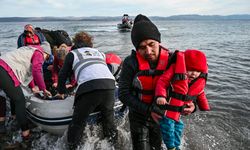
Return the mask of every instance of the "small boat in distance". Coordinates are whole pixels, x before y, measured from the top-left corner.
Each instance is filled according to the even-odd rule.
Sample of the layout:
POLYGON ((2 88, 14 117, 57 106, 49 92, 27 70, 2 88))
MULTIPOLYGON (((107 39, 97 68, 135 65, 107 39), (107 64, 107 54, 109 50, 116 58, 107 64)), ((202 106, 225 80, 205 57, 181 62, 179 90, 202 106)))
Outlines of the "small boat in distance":
POLYGON ((132 19, 129 18, 128 14, 124 14, 122 18, 122 23, 117 24, 118 29, 121 30, 126 30, 124 31, 128 30, 131 30, 133 26, 133 22, 132 19))

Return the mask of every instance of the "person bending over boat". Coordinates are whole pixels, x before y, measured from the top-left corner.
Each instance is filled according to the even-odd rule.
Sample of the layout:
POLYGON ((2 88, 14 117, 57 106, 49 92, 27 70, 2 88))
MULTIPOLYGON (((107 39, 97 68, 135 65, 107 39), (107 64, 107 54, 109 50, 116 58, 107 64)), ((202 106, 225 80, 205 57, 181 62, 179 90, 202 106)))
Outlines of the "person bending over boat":
MULTIPOLYGON (((34 85, 34 81, 39 88, 39 90, 43 91, 45 96, 51 96, 50 92, 46 90, 45 85, 42 74, 42 65, 44 60, 51 52, 50 46, 48 42, 43 42, 40 47, 39 45, 33 46, 25 46, 15 50, 9 52, 4 54, 5 55, 0 56, 0 74, 1 78, 0 83, 0 90, 3 90, 5 93, 15 105, 16 118, 22 130, 21 134, 24 142, 29 142, 30 132, 26 116, 25 99, 24 94, 20 86, 28 86, 29 83, 33 92, 38 92, 34 85)), ((4 125, 5 118, 2 116, 0 125, 4 125)), ((1 109, 6 109, 6 104, 3 108, 1 105, 1 109)))
MULTIPOLYGON (((30 24, 28 24, 24 26, 24 30, 22 34, 18 37, 17 43, 17 47, 19 48, 23 46, 34 45, 40 45, 42 42, 47 41, 45 37, 42 32, 41 32, 39 27, 34 28, 34 26, 30 24)), ((50 53, 51 55, 46 58, 43 64, 43 77, 46 82, 46 86, 49 90, 49 86, 48 86, 51 79, 51 74, 53 63, 54 56, 50 53)))
MULTIPOLYGON (((165 48, 160 45, 161 39, 161 35, 157 27, 146 16, 139 14, 141 15, 137 15, 134 21, 134 25, 131 32, 131 39, 134 46, 136 50, 132 50, 132 54, 124 59, 123 63, 122 68, 119 80, 119 98, 125 105, 129 107, 129 114, 130 128, 132 140, 133 150, 161 150, 162 139, 159 125, 154 121, 151 115, 155 114, 164 115, 162 111, 156 105, 152 105, 154 98, 155 85, 160 76, 165 70, 168 64, 168 61, 171 53, 165 48)), ((184 110, 191 114, 195 107, 193 103, 192 103, 184 110)))
POLYGON ((65 84, 66 79, 74 72, 78 85, 77 90, 75 95, 74 106, 74 110, 71 123, 68 128, 67 138, 69 149, 76 149, 80 142, 86 125, 86 121, 90 113, 92 113, 97 107, 101 111, 102 117, 103 135, 113 144, 115 144, 117 137, 117 131, 116 127, 114 123, 114 98, 115 80, 113 75, 109 70, 105 61, 105 55, 98 50, 93 47, 93 39, 88 33, 84 32, 79 32, 74 36, 73 40, 74 44, 72 48, 72 51, 68 53, 66 57, 62 68, 59 73, 58 86, 58 92, 57 97, 63 97, 66 89, 65 84))

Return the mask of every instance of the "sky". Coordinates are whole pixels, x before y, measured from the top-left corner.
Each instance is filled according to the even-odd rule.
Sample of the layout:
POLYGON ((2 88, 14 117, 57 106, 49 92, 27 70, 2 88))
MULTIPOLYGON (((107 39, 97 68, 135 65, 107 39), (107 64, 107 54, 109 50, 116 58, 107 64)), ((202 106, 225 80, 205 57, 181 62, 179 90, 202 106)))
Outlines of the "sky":
POLYGON ((243 14, 250 14, 250 0, 0 0, 0 17, 42 17, 46 16, 63 17, 73 16, 74 17, 106 16, 120 16, 126 13, 131 16, 135 16, 138 14, 143 14, 149 16, 167 16, 188 14, 211 15, 220 15, 243 14))

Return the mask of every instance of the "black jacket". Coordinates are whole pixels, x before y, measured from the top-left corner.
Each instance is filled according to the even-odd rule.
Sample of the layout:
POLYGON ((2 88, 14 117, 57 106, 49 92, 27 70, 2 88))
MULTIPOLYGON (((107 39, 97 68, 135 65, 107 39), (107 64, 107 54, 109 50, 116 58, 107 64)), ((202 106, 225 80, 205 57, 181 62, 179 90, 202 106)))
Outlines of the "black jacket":
POLYGON ((141 118, 143 118, 147 120, 149 116, 151 111, 150 112, 151 105, 143 102, 136 96, 136 91, 134 91, 133 86, 133 80, 136 74, 139 70, 138 69, 138 62, 136 58, 136 54, 135 51, 132 51, 131 55, 125 58, 122 68, 119 80, 119 88, 118 93, 120 101, 122 101, 125 105, 129 107, 129 111, 141 118))

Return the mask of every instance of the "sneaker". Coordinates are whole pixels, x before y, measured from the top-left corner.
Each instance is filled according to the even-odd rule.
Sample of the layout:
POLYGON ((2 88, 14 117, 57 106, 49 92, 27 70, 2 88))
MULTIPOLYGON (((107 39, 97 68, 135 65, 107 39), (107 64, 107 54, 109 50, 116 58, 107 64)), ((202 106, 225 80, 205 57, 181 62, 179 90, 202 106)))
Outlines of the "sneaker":
POLYGON ((5 134, 6 132, 5 121, 0 121, 0 134, 5 134))

